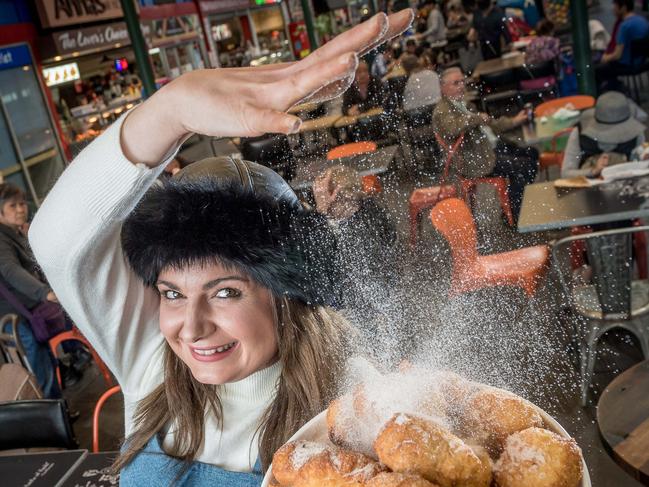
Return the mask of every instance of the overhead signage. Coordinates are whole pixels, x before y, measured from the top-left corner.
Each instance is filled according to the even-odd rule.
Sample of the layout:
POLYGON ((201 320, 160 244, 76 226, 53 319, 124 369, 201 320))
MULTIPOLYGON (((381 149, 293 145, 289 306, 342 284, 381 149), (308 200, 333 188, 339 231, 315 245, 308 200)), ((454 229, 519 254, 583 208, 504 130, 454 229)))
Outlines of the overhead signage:
MULTIPOLYGON (((102 48, 113 47, 117 44, 122 45, 129 45, 131 43, 126 23, 122 22, 118 22, 110 24, 68 31, 56 32, 52 34, 57 53, 60 55, 65 55, 94 50, 102 48)), ((142 32, 145 38, 150 38, 151 34, 151 26, 147 23, 141 23, 142 32)))
POLYGON ((32 64, 32 58, 28 46, 25 44, 15 46, 0 48, 0 70, 2 70, 14 68, 32 64))
POLYGON ((120 0, 37 0, 37 8, 43 27, 48 28, 65 26, 73 24, 79 24, 119 18, 123 16, 120 0))
POLYGON ((213 13, 228 12, 247 9, 250 5, 249 0, 200 0, 200 7, 203 13, 209 14, 213 13))
POLYGON ((43 69, 43 77, 47 86, 54 86, 76 80, 80 78, 79 68, 76 62, 65 64, 43 69))

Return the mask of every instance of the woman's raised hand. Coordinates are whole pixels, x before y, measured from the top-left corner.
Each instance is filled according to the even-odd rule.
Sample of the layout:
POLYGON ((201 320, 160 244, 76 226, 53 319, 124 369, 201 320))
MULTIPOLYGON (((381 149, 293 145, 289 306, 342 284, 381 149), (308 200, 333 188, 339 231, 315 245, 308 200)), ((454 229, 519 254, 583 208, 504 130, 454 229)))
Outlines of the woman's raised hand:
POLYGON ((121 136, 122 150, 133 163, 141 162, 153 166, 157 165, 172 146, 188 133, 198 133, 211 136, 256 136, 267 132, 290 133, 298 131, 300 118, 285 112, 292 106, 302 101, 323 101, 339 95, 352 83, 358 56, 399 34, 409 26, 413 17, 412 11, 407 9, 388 17, 382 13, 338 36, 301 61, 253 68, 217 69, 195 71, 182 76, 162 89, 131 113, 124 122, 121 136))

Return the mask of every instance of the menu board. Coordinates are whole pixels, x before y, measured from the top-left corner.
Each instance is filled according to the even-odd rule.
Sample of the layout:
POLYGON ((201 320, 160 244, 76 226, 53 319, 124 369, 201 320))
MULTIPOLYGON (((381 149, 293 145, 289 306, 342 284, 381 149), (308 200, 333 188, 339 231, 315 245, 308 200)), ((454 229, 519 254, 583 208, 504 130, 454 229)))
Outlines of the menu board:
POLYGON ((113 463, 119 454, 119 452, 103 452, 101 453, 93 453, 86 455, 81 462, 69 475, 61 485, 61 487, 115 487, 119 485, 119 474, 112 474, 110 468, 113 463))
POLYGON ((71 470, 80 462, 86 453, 86 450, 67 450, 52 452, 42 452, 18 455, 0 456, 0 475, 2 479, 2 485, 21 487, 53 487, 71 470))

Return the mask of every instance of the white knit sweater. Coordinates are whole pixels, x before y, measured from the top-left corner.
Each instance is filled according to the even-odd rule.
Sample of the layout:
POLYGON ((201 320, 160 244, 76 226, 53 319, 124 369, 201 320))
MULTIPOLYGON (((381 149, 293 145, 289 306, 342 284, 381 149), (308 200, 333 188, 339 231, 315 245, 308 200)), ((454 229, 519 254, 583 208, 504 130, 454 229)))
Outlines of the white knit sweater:
MULTIPOLYGON (((29 232, 30 244, 55 293, 66 310, 117 378, 124 392, 126 436, 133 431, 132 415, 138 402, 162 382, 162 355, 164 339, 159 330, 159 297, 154 290, 146 288, 126 264, 120 244, 120 234, 122 223, 139 200, 164 168, 164 164, 155 169, 132 164, 121 151, 120 134, 124 115, 79 154, 62 175, 35 216, 29 232)), ((208 416, 206 420, 205 441, 197 459, 231 471, 250 472, 258 456, 256 432, 261 415, 274 399, 281 368, 277 363, 240 381, 222 386, 223 430, 218 430, 214 417, 208 416)), ((171 160, 177 151, 177 146, 165 158, 165 163, 171 160)), ((172 438, 170 430, 163 444, 168 446, 172 438)))

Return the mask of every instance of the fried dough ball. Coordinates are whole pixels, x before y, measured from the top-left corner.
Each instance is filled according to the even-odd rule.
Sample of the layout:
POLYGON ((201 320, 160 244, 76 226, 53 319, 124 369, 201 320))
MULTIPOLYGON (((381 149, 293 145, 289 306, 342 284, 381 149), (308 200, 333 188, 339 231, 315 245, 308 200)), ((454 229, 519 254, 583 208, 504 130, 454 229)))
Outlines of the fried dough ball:
POLYGON ((284 445, 274 454, 272 464, 272 472, 275 479, 282 485, 287 486, 292 485, 296 478, 299 470, 302 467, 309 461, 316 457, 326 455, 327 447, 318 443, 306 441, 294 441, 284 445))
POLYGON ((531 427, 543 427, 543 420, 537 409, 525 400, 509 392, 486 387, 472 394, 466 403, 464 408, 461 428, 466 435, 479 444, 485 447, 492 453, 497 455, 502 451, 506 438, 512 434, 531 427))
POLYGON ((418 475, 397 473, 391 472, 384 473, 380 473, 365 484, 365 487, 437 487, 436 484, 433 484, 418 475))
POLYGON ((506 441, 504 451, 494 468, 494 474, 497 487, 577 487, 581 481, 583 473, 581 451, 572 438, 565 438, 545 429, 533 427, 511 435, 506 441))
POLYGON ((299 469, 292 487, 360 487, 379 473, 386 471, 385 467, 367 456, 353 451, 332 448, 327 450, 327 454, 316 456, 299 469))
POLYGON ((273 458, 273 465, 272 470, 274 478, 283 486, 302 487, 344 487, 351 486, 360 487, 378 473, 385 471, 383 466, 363 454, 302 440, 287 443, 276 452, 273 458))
POLYGON ((395 472, 417 474, 432 482, 437 483, 441 487, 488 487, 491 482, 491 462, 488 456, 480 457, 463 441, 435 422, 427 418, 406 414, 396 414, 386 424, 374 443, 374 447, 380 461, 395 472))

